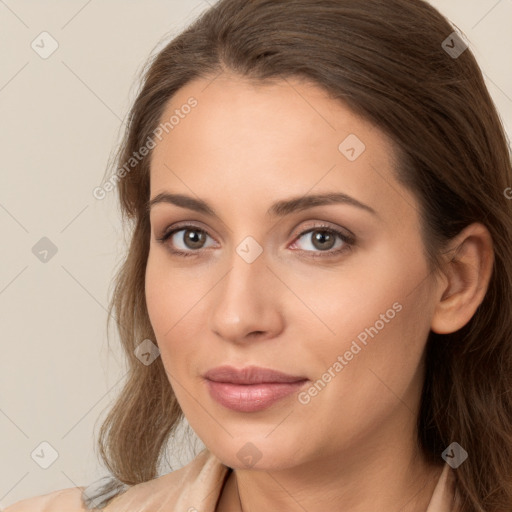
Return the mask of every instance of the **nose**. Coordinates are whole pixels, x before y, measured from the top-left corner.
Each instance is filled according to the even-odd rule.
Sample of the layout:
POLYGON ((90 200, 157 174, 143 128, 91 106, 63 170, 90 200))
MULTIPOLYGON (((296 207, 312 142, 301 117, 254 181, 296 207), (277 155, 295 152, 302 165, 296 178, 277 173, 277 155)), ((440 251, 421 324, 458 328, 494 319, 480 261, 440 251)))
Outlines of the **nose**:
POLYGON ((210 328, 218 336, 225 340, 235 343, 246 343, 250 341, 268 339, 278 336, 284 327, 284 304, 282 300, 286 300, 286 290, 282 283, 269 268, 267 259, 264 251, 253 261, 249 263, 234 250, 228 263, 230 267, 212 291, 210 300, 211 304, 210 328))

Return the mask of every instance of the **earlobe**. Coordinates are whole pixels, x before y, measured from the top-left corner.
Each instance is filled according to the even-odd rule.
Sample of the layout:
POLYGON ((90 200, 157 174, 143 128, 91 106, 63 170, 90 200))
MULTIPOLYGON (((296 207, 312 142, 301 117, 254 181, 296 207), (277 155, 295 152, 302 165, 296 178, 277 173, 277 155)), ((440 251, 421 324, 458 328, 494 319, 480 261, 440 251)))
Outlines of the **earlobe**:
POLYGON ((492 274, 494 259, 494 252, 492 238, 487 228, 482 223, 473 223, 460 232, 453 240, 447 253, 443 273, 447 278, 438 286, 438 296, 431 322, 431 330, 440 334, 448 334, 458 330, 468 323, 483 300, 492 274))

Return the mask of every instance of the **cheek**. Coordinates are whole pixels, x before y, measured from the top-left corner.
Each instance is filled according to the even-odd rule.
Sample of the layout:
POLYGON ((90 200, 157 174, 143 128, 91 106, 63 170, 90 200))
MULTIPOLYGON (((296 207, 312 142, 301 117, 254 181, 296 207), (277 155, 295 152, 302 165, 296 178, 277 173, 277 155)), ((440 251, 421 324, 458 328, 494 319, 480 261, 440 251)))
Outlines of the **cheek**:
POLYGON ((147 262, 145 280, 145 292, 146 302, 151 323, 156 336, 161 340, 167 339, 181 324, 186 323, 186 315, 197 299, 197 281, 189 273, 185 275, 171 264, 160 249, 150 250, 147 262))
MULTIPOLYGON (((429 330, 430 320, 427 283, 419 284, 425 280, 427 270, 421 259, 398 257, 389 250, 387 256, 383 253, 371 264, 362 265, 358 270, 352 268, 339 279, 323 281, 308 292, 307 303, 317 316, 307 314, 310 334, 316 329, 322 334, 314 340, 311 334, 304 339, 305 349, 309 355, 310 366, 318 384, 310 393, 315 396, 322 394, 325 399, 311 398, 318 403, 343 403, 346 408, 358 411, 358 403, 375 409, 375 399, 385 403, 387 397, 392 402, 398 400, 391 390, 400 396, 406 393, 418 370, 429 330)), ((307 282, 296 289, 297 293, 306 293, 307 282)))
POLYGON ((145 297, 150 321, 157 339, 161 337, 171 326, 170 319, 165 313, 170 311, 173 301, 172 296, 165 291, 169 285, 165 276, 164 269, 158 264, 158 260, 152 255, 152 251, 150 251, 146 268, 145 283, 145 297))
POLYGON ((294 309, 300 313, 293 313, 300 328, 298 332, 308 332, 306 339, 310 339, 312 343, 314 335, 321 343, 311 344, 310 349, 313 353, 318 355, 324 364, 332 363, 332 356, 345 353, 351 346, 353 340, 357 340, 362 347, 374 337, 381 337, 382 333, 389 332, 394 324, 401 321, 401 311, 405 298, 403 276, 393 275, 389 268, 383 270, 374 266, 356 268, 340 271, 339 275, 326 278, 317 277, 313 287, 311 278, 294 279, 294 294, 303 300, 303 304, 296 304, 294 309), (386 279, 382 279, 383 273, 386 279))
POLYGON ((201 287, 202 280, 197 278, 195 274, 171 266, 165 256, 160 254, 154 254, 150 252, 146 268, 145 285, 145 295, 149 318, 152 326, 165 368, 174 375, 182 373, 182 369, 188 367, 191 357, 198 352, 201 337, 198 331, 204 323, 198 319, 203 305, 199 300, 207 292, 201 287))

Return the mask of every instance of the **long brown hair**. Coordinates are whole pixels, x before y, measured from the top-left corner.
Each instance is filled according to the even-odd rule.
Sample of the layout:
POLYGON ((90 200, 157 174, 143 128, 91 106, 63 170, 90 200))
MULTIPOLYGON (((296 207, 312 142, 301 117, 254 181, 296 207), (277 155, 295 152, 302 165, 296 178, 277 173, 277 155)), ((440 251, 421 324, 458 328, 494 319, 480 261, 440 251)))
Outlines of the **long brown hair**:
POLYGON ((102 459, 113 476, 128 486, 155 478, 168 440, 183 416, 160 358, 146 367, 133 352, 142 339, 155 339, 146 308, 144 279, 151 231, 148 214, 150 153, 125 167, 127 162, 153 137, 169 98, 194 78, 213 78, 227 70, 259 82, 294 77, 306 79, 345 104, 390 136, 398 148, 397 179, 416 195, 420 208, 425 253, 433 272, 440 271, 440 257, 447 241, 472 222, 482 222, 492 234, 495 254, 493 271, 485 298, 467 325, 452 334, 429 333, 426 348, 426 374, 417 424, 418 440, 426 459, 442 464, 441 453, 456 440, 470 456, 455 472, 463 512, 501 512, 512 509, 512 203, 503 192, 512 185, 511 161, 504 130, 473 54, 446 19, 424 0, 219 0, 148 62, 141 88, 129 114, 125 136, 116 158, 117 186, 123 218, 130 226, 131 242, 125 261, 117 273, 108 318, 115 317, 128 364, 128 376, 124 387, 101 428, 98 445, 102 459))

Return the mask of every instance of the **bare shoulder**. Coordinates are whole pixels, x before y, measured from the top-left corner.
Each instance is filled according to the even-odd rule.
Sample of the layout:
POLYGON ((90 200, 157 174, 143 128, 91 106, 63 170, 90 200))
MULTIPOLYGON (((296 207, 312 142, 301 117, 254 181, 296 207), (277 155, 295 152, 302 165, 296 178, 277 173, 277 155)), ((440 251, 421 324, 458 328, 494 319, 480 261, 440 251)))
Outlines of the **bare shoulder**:
POLYGON ((21 500, 6 508, 3 512, 80 512, 88 510, 82 502, 82 494, 85 487, 73 487, 21 500))

